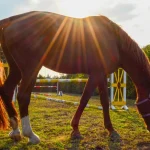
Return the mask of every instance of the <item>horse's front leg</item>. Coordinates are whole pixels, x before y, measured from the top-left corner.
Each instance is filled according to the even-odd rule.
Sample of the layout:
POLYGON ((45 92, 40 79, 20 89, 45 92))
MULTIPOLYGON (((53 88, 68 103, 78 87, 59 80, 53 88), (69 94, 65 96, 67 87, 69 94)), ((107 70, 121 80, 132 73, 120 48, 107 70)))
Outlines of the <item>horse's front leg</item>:
POLYGON ((28 108, 30 101, 31 92, 33 87, 36 80, 36 76, 34 79, 31 79, 32 75, 27 75, 23 77, 20 85, 19 91, 17 96, 19 107, 21 119, 22 128, 22 132, 24 136, 29 138, 29 143, 36 144, 38 144, 40 141, 39 137, 32 131, 32 126, 31 128, 28 112, 28 108))
POLYGON ((36 144, 37 144, 41 141, 40 140, 39 136, 35 134, 32 130, 32 128, 30 124, 29 116, 28 115, 21 118, 22 127, 22 131, 23 135, 24 136, 29 138, 29 143, 36 144))
POLYGON ((73 130, 71 134, 71 138, 73 139, 82 138, 80 134, 79 127, 78 129, 79 123, 79 121, 84 109, 86 106, 88 102, 88 101, 90 98, 95 89, 98 84, 99 77, 94 75, 90 75, 86 85, 83 93, 81 98, 79 106, 71 122, 71 127, 72 125, 73 130))
POLYGON ((113 140, 115 140, 119 138, 120 138, 118 133, 114 130, 110 117, 109 110, 109 102, 110 104, 109 97, 107 83, 107 75, 106 77, 103 73, 103 75, 101 75, 101 79, 98 85, 98 87, 100 95, 101 104, 103 108, 104 124, 105 128, 109 131, 110 138, 113 140))

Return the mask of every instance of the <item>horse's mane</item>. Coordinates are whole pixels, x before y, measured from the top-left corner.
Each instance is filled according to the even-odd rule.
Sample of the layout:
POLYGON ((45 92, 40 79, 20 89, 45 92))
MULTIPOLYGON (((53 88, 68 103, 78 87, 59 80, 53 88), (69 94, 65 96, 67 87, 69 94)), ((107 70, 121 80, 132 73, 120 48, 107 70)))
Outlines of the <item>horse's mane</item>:
POLYGON ((125 31, 118 25, 112 21, 111 20, 111 24, 112 24, 118 39, 118 44, 121 51, 122 49, 124 53, 128 56, 128 55, 132 56, 133 54, 133 58, 135 62, 136 62, 139 67, 139 65, 143 68, 144 66, 145 70, 147 67, 149 71, 149 61, 147 57, 144 52, 139 46, 125 31))
POLYGON ((119 51, 121 59, 120 66, 121 67, 124 69, 125 69, 136 85, 137 86, 142 85, 146 87, 149 87, 150 81, 150 66, 148 58, 145 54, 144 52, 132 38, 125 32, 122 28, 112 21, 110 21, 110 26, 111 24, 112 29, 114 32, 117 39, 116 41, 117 41, 119 51), (125 59, 122 59, 123 58, 125 59))

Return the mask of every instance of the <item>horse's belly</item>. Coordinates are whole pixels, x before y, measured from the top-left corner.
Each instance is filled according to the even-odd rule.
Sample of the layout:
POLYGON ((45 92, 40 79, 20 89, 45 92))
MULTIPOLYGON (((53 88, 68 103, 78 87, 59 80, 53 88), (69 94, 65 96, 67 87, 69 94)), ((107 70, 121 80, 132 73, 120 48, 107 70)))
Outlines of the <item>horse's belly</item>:
POLYGON ((69 61, 67 62, 63 61, 63 62, 58 60, 57 58, 55 61, 55 62, 44 63, 44 66, 48 68, 57 72, 69 74, 81 73, 88 74, 88 69, 87 65, 79 64, 79 63, 75 61, 76 62, 69 61))
POLYGON ((113 72, 118 68, 119 64, 119 55, 113 53, 113 55, 107 55, 109 54, 103 56, 103 59, 96 55, 88 55, 90 56, 86 58, 84 57, 67 57, 69 56, 60 57, 58 54, 58 57, 52 57, 48 59, 44 63, 43 65, 48 68, 57 72, 69 74, 79 73, 83 73, 88 74, 94 72, 94 73, 98 73, 105 70, 105 73, 108 74, 112 73, 113 72))

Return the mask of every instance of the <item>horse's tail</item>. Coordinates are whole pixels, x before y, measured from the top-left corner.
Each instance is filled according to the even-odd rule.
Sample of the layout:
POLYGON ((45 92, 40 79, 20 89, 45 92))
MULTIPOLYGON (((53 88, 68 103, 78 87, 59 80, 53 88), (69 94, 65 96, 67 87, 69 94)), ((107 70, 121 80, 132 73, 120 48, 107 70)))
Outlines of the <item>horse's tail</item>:
POLYGON ((8 119, 5 107, 1 98, 0 96, 0 129, 2 129, 3 130, 8 128, 9 124, 8 120, 7 117, 8 119))
POLYGON ((7 129, 9 125, 8 121, 7 117, 8 119, 5 107, 3 102, 1 96, 3 93, 3 86, 2 86, 4 83, 5 78, 4 73, 4 69, 2 64, 0 61, 0 129, 7 129))
MULTIPOLYGON (((3 86, 5 78, 4 77, 4 70, 3 65, 0 61, 0 129, 7 129, 9 125, 8 121, 7 117, 8 119, 5 107, 1 97, 3 93, 3 86)), ((3 29, 8 26, 10 22, 9 19, 3 19, 5 20, 0 20, 0 45, 2 41, 2 39, 3 29)))

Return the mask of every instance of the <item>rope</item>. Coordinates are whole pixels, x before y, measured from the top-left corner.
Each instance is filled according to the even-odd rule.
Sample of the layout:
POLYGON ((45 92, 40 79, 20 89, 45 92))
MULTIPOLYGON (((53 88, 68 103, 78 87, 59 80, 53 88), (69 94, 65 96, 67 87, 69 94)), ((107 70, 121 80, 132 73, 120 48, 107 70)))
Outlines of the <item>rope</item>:
MULTIPOLYGON (((78 106, 79 104, 79 102, 75 102, 63 100, 52 98, 45 96, 46 95, 36 94, 35 93, 33 94, 32 95, 33 98, 44 99, 55 102, 68 104, 71 105, 78 106)), ((87 104, 86 107, 88 108, 92 108, 102 110, 102 106, 96 106, 87 104)))

